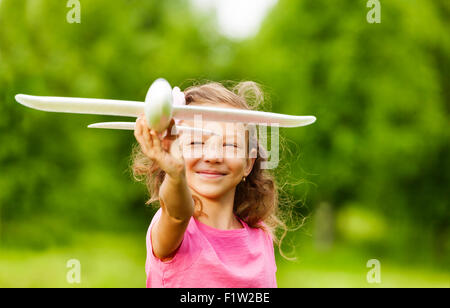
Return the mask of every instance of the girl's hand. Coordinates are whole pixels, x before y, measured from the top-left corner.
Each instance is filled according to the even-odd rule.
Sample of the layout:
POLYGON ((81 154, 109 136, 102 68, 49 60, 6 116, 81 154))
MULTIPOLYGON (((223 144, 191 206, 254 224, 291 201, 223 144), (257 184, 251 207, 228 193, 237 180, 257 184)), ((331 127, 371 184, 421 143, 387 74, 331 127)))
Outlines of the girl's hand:
POLYGON ((156 162, 162 170, 163 170, 170 176, 175 179, 176 179, 183 175, 185 171, 185 164, 180 147, 176 132, 176 128, 174 119, 172 119, 165 133, 166 134, 158 134, 155 130, 149 129, 143 116, 140 116, 136 122, 134 133, 136 139, 140 145, 142 150, 145 155, 156 162))

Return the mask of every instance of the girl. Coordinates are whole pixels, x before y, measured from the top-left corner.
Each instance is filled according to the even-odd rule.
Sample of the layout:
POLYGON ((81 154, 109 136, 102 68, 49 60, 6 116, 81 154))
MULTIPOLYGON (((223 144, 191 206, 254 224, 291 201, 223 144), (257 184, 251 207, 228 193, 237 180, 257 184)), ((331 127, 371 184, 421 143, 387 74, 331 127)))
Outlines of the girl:
MULTIPOLYGON (((173 134, 174 119, 164 136, 147 128, 144 118, 140 117, 136 123, 135 136, 140 146, 135 148, 133 156, 133 171, 136 179, 145 179, 151 196, 147 204, 157 200, 161 204, 150 224, 147 234, 147 257, 146 261, 147 287, 215 287, 224 288, 259 287, 272 288, 277 287, 276 268, 273 245, 273 231, 277 225, 284 225, 276 216, 278 204, 277 188, 273 177, 265 170, 261 169, 261 164, 267 157, 265 150, 258 146, 249 148, 249 143, 255 136, 246 131, 239 130, 239 123, 204 122, 202 127, 226 133, 207 135, 173 134), (184 155, 193 151, 198 155, 184 155)), ((210 83, 190 87, 184 91, 184 104, 231 108, 249 109, 248 93, 260 101, 263 94, 255 82, 241 82, 230 91, 219 83, 210 83)), ((178 124, 194 126, 193 121, 182 121, 178 124)))

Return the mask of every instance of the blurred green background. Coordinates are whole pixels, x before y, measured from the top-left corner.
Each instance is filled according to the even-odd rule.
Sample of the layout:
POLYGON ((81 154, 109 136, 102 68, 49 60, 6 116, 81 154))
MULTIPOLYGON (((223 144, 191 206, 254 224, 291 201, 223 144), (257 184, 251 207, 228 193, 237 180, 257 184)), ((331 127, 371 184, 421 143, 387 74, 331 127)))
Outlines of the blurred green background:
POLYGON ((449 182, 450 168, 449 131, 450 1, 407 0, 381 1, 381 24, 368 24, 366 1, 279 0, 267 14, 257 34, 238 39, 223 35, 218 28, 214 11, 199 10, 189 0, 81 0, 81 23, 68 24, 66 1, 46 0, 0 0, 0 287, 145 287, 145 233, 155 209, 144 205, 147 195, 144 185, 133 181, 129 168, 134 137, 131 131, 90 130, 86 126, 97 121, 118 120, 114 117, 49 113, 28 109, 14 102, 15 94, 143 100, 150 83, 160 76, 183 89, 196 80, 253 80, 262 84, 267 95, 267 111, 301 115, 316 115, 317 123, 303 128, 279 130, 287 141, 278 172, 280 183, 294 184, 284 194, 298 202, 296 212, 308 218, 301 230, 290 232, 282 250, 298 259, 289 262, 276 253, 278 287, 450 287, 450 233, 449 182), (69 284, 66 279, 68 259, 78 259, 81 263, 81 284, 69 284), (381 283, 370 284, 366 278, 370 259, 380 260, 381 283))

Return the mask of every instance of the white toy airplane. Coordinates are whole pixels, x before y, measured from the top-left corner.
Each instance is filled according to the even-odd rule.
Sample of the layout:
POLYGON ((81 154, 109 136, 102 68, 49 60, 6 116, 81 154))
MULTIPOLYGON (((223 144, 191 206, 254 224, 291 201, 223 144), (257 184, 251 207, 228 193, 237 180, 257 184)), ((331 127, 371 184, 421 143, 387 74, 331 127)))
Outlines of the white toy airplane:
MULTIPOLYGON (((138 117, 141 113, 145 114, 147 125, 158 132, 163 132, 169 125, 172 117, 177 120, 193 120, 195 115, 201 115, 204 121, 234 122, 251 123, 259 125, 270 125, 277 124, 281 127, 296 127, 312 124, 317 119, 313 116, 296 116, 266 112, 228 108, 222 108, 184 105, 184 101, 180 104, 175 101, 184 100, 184 95, 176 86, 173 90, 170 85, 165 79, 159 78, 150 86, 144 102, 101 99, 36 96, 21 94, 15 96, 17 102, 34 109, 53 112, 93 114, 138 117)), ((134 130, 135 122, 107 122, 91 124, 87 127, 94 128, 101 128, 134 130)), ((211 131, 185 126, 176 126, 177 130, 200 131, 207 134, 215 134, 211 131)))

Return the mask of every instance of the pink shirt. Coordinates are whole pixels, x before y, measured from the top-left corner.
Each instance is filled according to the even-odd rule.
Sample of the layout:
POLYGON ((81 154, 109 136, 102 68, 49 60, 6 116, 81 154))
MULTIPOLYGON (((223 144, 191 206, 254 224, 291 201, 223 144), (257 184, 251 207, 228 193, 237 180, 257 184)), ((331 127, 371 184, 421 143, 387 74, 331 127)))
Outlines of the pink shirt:
POLYGON ((229 230, 219 230, 202 223, 192 216, 179 249, 171 260, 163 262, 154 255, 152 249, 150 233, 153 225, 161 215, 161 207, 154 216, 151 223, 146 236, 147 252, 146 266, 147 282, 146 287, 196 288, 277 288, 275 273, 277 269, 274 254, 273 242, 269 234, 263 230, 249 227, 244 221, 240 220, 245 228, 229 230))

